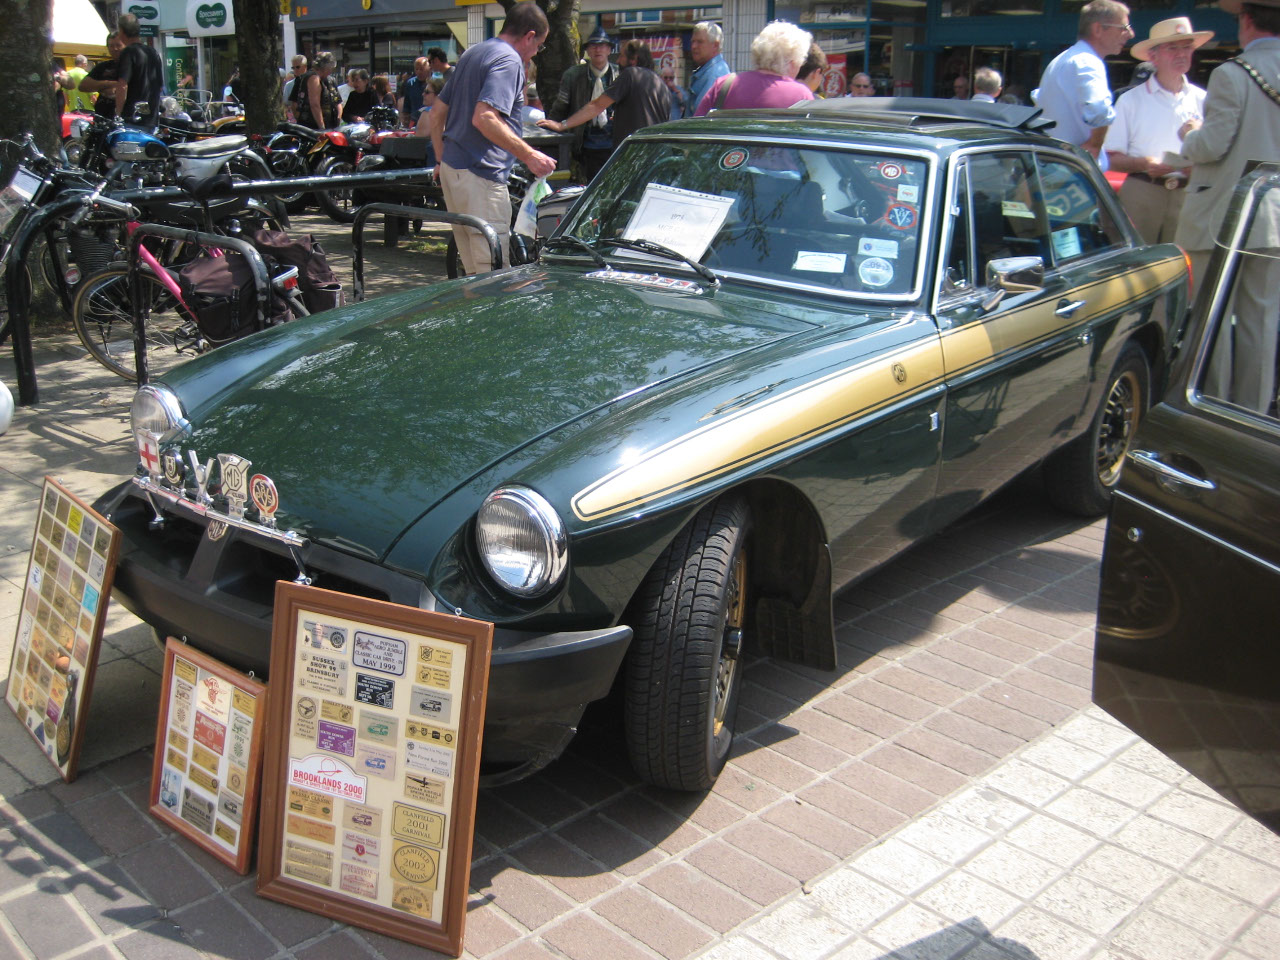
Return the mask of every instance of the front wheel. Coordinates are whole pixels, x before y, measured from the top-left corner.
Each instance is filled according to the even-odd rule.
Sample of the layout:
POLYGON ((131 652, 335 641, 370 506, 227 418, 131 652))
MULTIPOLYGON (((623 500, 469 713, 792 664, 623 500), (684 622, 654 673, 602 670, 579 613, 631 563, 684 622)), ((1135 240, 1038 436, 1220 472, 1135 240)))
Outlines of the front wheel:
MULTIPOLYGON (((136 380, 136 365, 133 335, 132 305, 127 264, 113 264, 83 280, 77 288, 72 304, 72 319, 77 335, 90 355, 113 373, 128 380, 136 380)), ((177 344, 178 330, 183 320, 173 296, 157 277, 148 273, 143 276, 144 287, 151 301, 151 315, 148 321, 146 338, 149 360, 157 350, 174 348, 177 344)))
MULTIPOLYGON (((322 210, 335 222, 346 224, 354 222, 357 206, 354 201, 352 188, 332 190, 315 190, 315 197, 322 210)), ((321 162, 314 174, 318 176, 333 176, 354 173, 354 165, 346 159, 331 157, 321 162)))
POLYGON ((1123 348, 1110 375, 1102 401, 1087 432, 1050 456, 1044 466, 1046 491, 1051 502, 1061 510, 1083 516, 1097 516, 1106 512, 1136 430, 1149 402, 1149 371, 1145 353, 1132 342, 1123 348))
POLYGON ((634 637, 625 666, 625 733, 632 765, 641 778, 659 787, 693 791, 709 789, 726 763, 733 740, 748 605, 750 516, 745 501, 735 498, 723 498, 703 509, 664 551, 642 585, 633 606, 634 637))

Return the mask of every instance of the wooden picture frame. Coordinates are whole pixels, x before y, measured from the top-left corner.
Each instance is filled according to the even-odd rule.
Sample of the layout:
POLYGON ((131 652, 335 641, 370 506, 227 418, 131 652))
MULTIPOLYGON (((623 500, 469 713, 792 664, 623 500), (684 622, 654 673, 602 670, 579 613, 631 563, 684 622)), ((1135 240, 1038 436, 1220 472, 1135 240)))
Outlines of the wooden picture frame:
POLYGON ((150 793, 150 813, 240 874, 248 874, 256 825, 268 686, 173 638, 166 640, 162 691, 150 793))
POLYGON ((53 477, 45 477, 29 558, 5 698, 8 705, 67 783, 75 780, 85 729, 83 718, 87 716, 121 537, 118 529, 53 477))
POLYGON ((493 624, 280 581, 276 589, 261 813, 258 894, 272 899, 458 957, 462 950, 493 624))

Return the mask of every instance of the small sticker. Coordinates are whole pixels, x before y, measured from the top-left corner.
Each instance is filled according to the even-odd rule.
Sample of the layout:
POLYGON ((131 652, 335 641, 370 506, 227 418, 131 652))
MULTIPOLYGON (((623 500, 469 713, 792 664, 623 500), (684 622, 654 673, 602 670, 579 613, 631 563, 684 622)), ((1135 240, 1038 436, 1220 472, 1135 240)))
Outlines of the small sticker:
POLYGON ((211 834, 213 826, 214 802, 193 792, 189 786, 183 789, 182 805, 180 813, 181 818, 185 820, 197 829, 206 834, 211 834))
POLYGON ((356 667, 371 669, 397 676, 404 675, 407 656, 407 645, 404 641, 363 631, 356 631, 354 638, 353 661, 356 667))
POLYGON ((358 702, 390 710, 394 708, 395 681, 388 678, 375 676, 367 674, 357 673, 355 685, 355 698, 358 702))
POLYGON ((329 820, 332 815, 333 805, 331 798, 323 794, 297 787, 290 787, 288 791, 288 810, 302 813, 310 817, 329 820))
POLYGON ((864 237, 859 239, 858 248, 858 256, 869 257, 878 257, 890 260, 897 260, 899 248, 898 241, 886 239, 864 237))
POLYGON ((743 165, 749 157, 748 151, 744 148, 734 148, 724 153, 720 159, 719 164, 722 169, 729 170, 735 169, 743 165))
POLYGON ((1083 252, 1077 228, 1073 226, 1051 232, 1051 236, 1054 253, 1057 259, 1068 259, 1079 256, 1083 252))
POLYGON ((288 814, 286 818, 286 833, 306 839, 331 845, 335 842, 336 834, 336 828, 333 824, 314 821, 294 814, 288 814))
POLYGON ((361 744, 357 750, 355 769, 370 776, 388 780, 395 780, 396 754, 392 749, 361 744))
POLYGON ((409 712, 415 716, 447 723, 451 722, 452 694, 426 687, 413 685, 411 693, 409 712))
POLYGON ((316 744, 321 749, 354 758, 355 752, 355 728, 327 721, 321 719, 319 723, 316 744))
POLYGON ((897 187, 897 192, 896 199, 902 202, 912 204, 918 204, 919 200, 919 185, 902 184, 897 187))
POLYGON ((1024 202, 1004 200, 1001 205, 1002 213, 1005 217, 1011 217, 1031 219, 1035 219, 1035 214, 1024 202))
POLYGON ((343 804, 342 813, 342 826, 375 835, 381 834, 382 820, 382 813, 380 809, 362 804, 348 802, 343 804))
POLYGON ((340 888, 343 892, 369 900, 376 900, 379 874, 377 870, 356 864, 344 862, 340 866, 340 888))
POLYGON ((899 164, 895 162, 884 162, 880 164, 878 169, 880 174, 884 179, 891 180, 895 180, 902 176, 904 172, 904 168, 899 164))
POLYGON ((887 286, 893 279, 894 275, 893 266, 886 260, 876 256, 860 262, 858 269, 860 279, 866 286, 876 288, 887 286))
POLYGON ((908 230, 915 227, 918 217, 916 209, 909 205, 901 203, 889 204, 884 215, 885 222, 891 227, 900 230, 908 230))
POLYGON ((332 882, 333 852, 324 850, 320 850, 292 840, 286 840, 285 845, 283 871, 288 875, 325 886, 330 886, 332 882))
POLYGON ((434 890, 439 870, 439 852, 426 847, 412 843, 395 843, 392 852, 393 877, 407 882, 434 890))
POLYGON ((847 255, 843 253, 836 253, 809 251, 797 251, 792 270, 837 274, 844 273, 847 261, 847 255))

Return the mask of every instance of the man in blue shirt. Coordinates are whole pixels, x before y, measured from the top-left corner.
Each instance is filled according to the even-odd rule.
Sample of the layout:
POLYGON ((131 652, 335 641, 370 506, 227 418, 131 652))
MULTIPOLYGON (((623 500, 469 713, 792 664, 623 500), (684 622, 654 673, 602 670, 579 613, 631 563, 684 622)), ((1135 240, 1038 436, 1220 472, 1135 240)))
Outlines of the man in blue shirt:
POLYGON ((1115 115, 1103 57, 1118 55, 1134 34, 1130 24, 1128 7, 1113 0, 1093 0, 1081 9, 1077 43, 1054 58, 1044 72, 1039 89, 1032 93, 1032 101, 1041 108, 1045 117, 1055 121, 1055 126, 1047 131, 1050 135, 1083 147, 1106 169, 1106 155, 1101 149, 1107 129, 1115 115))
POLYGON ((690 57, 695 65, 690 81, 688 108, 690 113, 696 110, 705 94, 720 77, 727 75, 731 71, 720 52, 723 38, 723 32, 720 26, 714 22, 704 21, 695 25, 690 42, 690 57))
MULTIPOLYGON (((555 169, 556 161, 521 140, 521 114, 524 103, 525 65, 541 48, 550 30, 546 16, 536 3, 527 0, 513 6, 507 13, 502 34, 469 48, 458 61, 451 77, 428 114, 428 128, 438 162, 436 171, 449 212, 474 215, 488 222, 497 231, 505 263, 510 234, 511 208, 506 182, 518 157, 536 178, 548 175, 555 169)), ((472 275, 492 269, 488 245, 477 230, 455 226, 453 231, 466 272, 472 275)))
POLYGON ((414 76, 408 79, 403 86, 400 104, 401 124, 407 126, 415 125, 422 111, 425 85, 431 74, 428 57, 418 57, 413 64, 414 76))

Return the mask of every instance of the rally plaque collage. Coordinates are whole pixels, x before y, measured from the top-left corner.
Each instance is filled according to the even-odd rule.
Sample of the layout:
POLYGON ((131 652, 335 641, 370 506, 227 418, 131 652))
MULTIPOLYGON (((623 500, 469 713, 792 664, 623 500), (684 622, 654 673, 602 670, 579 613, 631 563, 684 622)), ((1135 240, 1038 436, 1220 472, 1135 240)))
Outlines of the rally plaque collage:
POLYGON ((241 874, 249 872, 256 819, 266 685, 238 672, 171 637, 166 642, 164 675, 150 798, 151 813, 241 874))
POLYGON ((265 752, 258 890, 262 895, 442 951, 460 953, 479 770, 478 758, 493 625, 282 582, 277 584, 271 663, 270 736, 265 752))
POLYGON ((87 712, 120 538, 117 529, 50 476, 46 477, 29 561, 5 701, 67 782, 75 779, 84 727, 79 721, 87 712))

